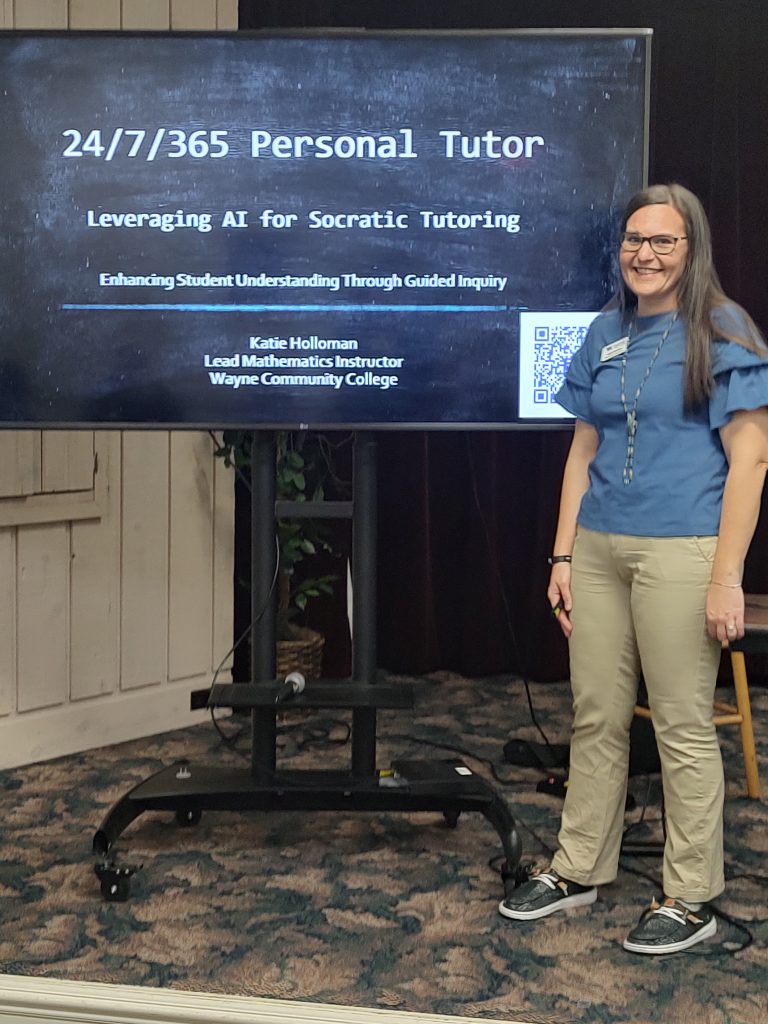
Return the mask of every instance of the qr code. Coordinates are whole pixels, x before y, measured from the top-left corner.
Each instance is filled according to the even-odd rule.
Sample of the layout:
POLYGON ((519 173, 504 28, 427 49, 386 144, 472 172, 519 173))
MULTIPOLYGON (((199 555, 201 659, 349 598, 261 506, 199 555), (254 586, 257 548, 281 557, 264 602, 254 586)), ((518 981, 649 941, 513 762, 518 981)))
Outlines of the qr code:
POLYGON ((556 394, 563 383, 572 358, 583 342, 588 329, 587 325, 534 326, 533 333, 533 388, 532 395, 534 404, 543 404, 554 403, 556 394))

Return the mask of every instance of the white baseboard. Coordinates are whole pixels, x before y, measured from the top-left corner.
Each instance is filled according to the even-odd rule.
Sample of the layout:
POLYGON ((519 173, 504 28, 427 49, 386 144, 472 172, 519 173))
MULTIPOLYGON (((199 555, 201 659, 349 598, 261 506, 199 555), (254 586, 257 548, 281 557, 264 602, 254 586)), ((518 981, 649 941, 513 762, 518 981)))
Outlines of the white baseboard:
MULTIPOLYGON (((0 1024, 146 1024, 404 1024, 478 1024, 477 1018, 451 1017, 413 1012, 348 1007, 333 1005, 196 993, 167 989, 133 987, 17 976, 0 975, 0 1024)), ((483 1024, 502 1024, 490 1018, 483 1018, 483 1024)), ((507 1020, 503 1024, 526 1024, 507 1020)))

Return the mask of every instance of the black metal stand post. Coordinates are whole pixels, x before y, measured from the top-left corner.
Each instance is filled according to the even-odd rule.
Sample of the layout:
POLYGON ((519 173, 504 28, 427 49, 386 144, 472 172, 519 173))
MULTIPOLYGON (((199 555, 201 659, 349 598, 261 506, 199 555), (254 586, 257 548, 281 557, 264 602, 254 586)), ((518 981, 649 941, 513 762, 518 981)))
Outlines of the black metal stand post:
MULTIPOLYGON (((376 564, 377 500, 375 454, 375 442, 369 434, 360 434, 356 439, 354 458, 354 502, 352 563, 353 567, 353 618, 354 630, 352 676, 355 682, 362 685, 375 683, 377 670, 376 633, 377 616, 376 611, 377 593, 376 564)), ((352 771, 357 777, 374 774, 376 765, 376 707, 353 709, 352 752, 352 771)))
MULTIPOLYGON (((275 476, 276 448, 274 433, 255 431, 252 436, 251 513, 251 685, 258 685, 260 680, 273 680, 276 674, 276 601, 275 588, 278 560, 275 532, 275 518, 276 480, 275 476)), ((273 706, 254 707, 251 712, 251 761, 253 778, 268 781, 276 771, 276 713, 273 706)))

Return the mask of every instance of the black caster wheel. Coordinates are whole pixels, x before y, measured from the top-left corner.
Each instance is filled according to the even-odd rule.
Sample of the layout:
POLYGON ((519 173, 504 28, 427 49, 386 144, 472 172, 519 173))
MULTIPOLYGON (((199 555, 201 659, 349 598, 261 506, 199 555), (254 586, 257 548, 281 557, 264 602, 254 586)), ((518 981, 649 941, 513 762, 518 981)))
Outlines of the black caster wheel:
POLYGON ((175 813, 175 819, 178 824, 183 827, 192 827, 198 824, 202 816, 202 812, 198 809, 178 809, 175 813))
POLYGON ((130 896, 131 884, 130 879, 137 869, 131 865, 118 865, 114 861, 97 863, 93 868, 100 882, 101 895, 106 902, 126 902, 130 896))
POLYGON ((443 811, 443 817, 448 828, 453 829, 457 827, 460 814, 460 811, 443 811))

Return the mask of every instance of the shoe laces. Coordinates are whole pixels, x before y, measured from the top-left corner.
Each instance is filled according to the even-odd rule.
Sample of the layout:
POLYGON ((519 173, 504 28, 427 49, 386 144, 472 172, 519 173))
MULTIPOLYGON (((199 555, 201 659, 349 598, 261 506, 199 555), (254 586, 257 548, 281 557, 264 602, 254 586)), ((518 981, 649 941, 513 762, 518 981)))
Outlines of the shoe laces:
POLYGON ((650 913, 655 915, 668 917, 676 921, 681 924, 687 924, 689 921, 696 924, 701 923, 701 919, 696 916, 690 909, 678 901, 672 898, 668 898, 661 904, 653 898, 650 908, 650 913))
POLYGON ((556 873, 548 870, 537 869, 532 874, 531 879, 535 881, 541 881, 553 891, 557 888, 567 891, 567 885, 556 873))

